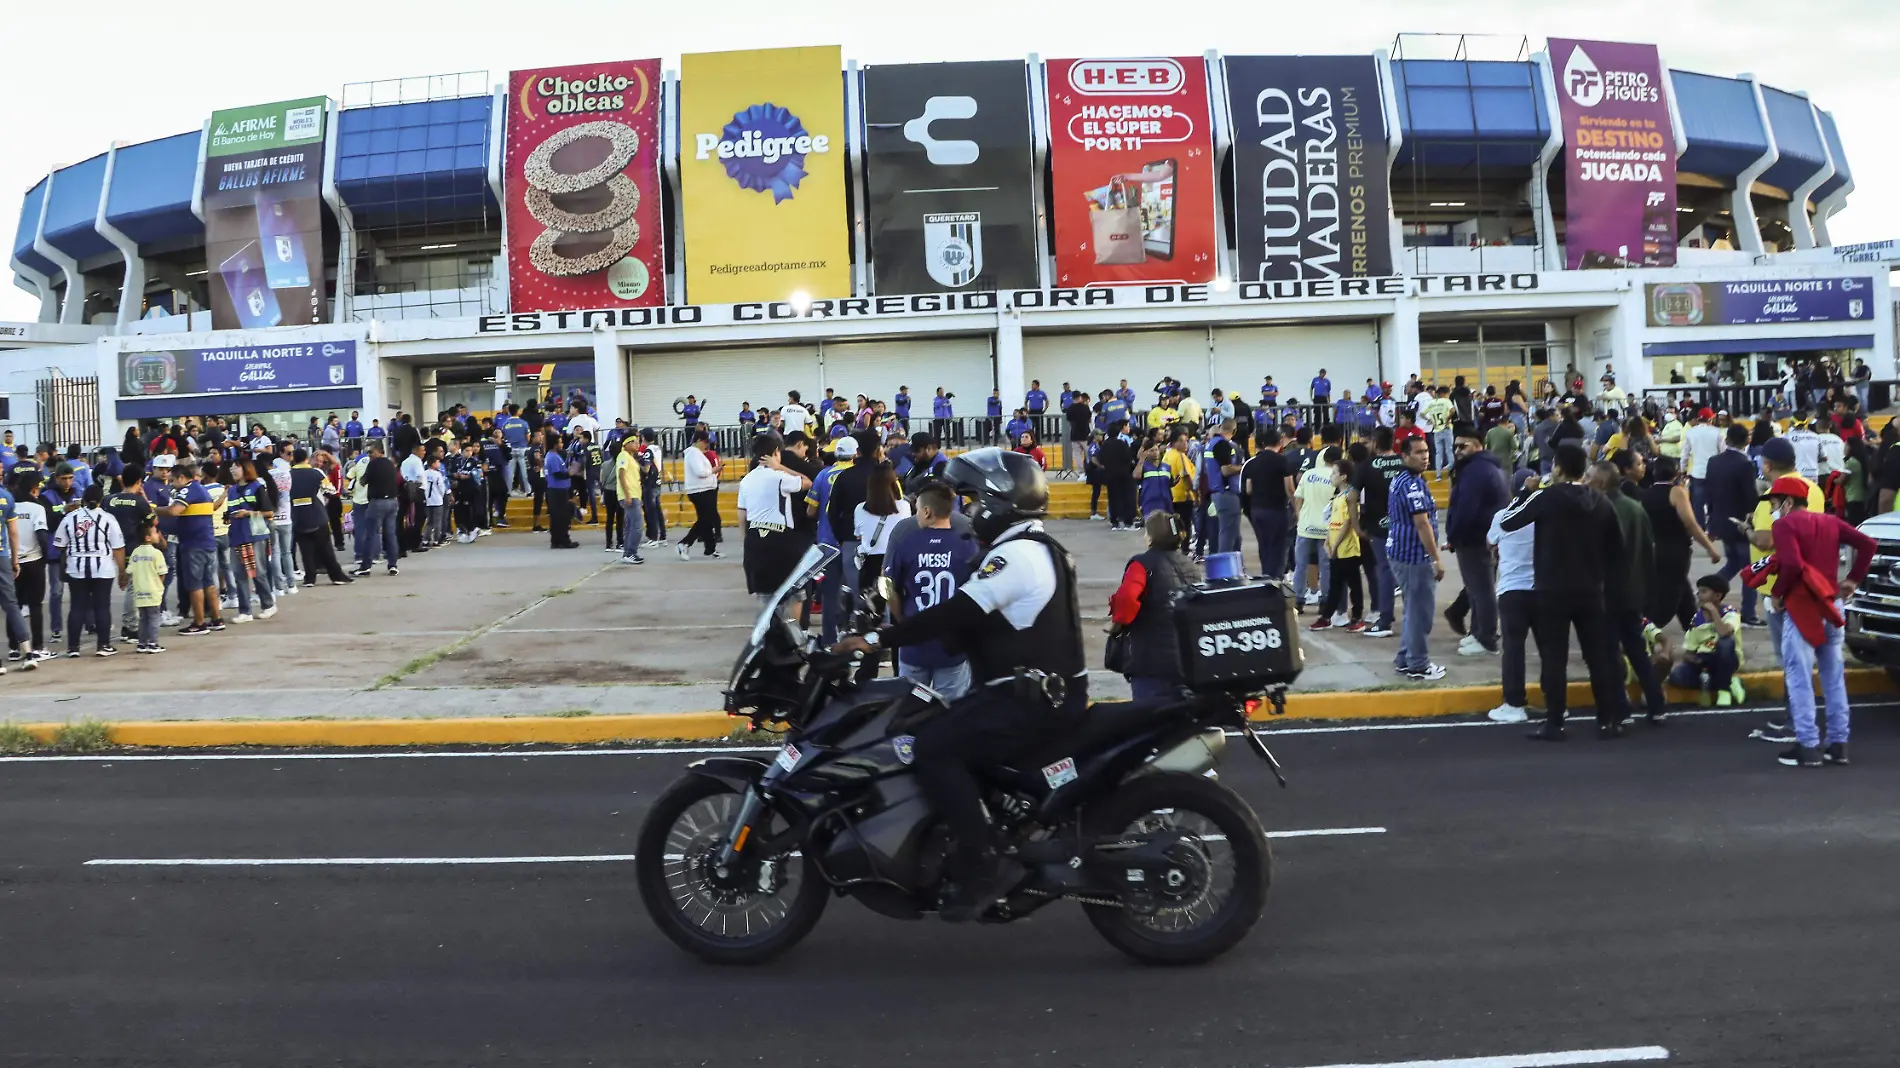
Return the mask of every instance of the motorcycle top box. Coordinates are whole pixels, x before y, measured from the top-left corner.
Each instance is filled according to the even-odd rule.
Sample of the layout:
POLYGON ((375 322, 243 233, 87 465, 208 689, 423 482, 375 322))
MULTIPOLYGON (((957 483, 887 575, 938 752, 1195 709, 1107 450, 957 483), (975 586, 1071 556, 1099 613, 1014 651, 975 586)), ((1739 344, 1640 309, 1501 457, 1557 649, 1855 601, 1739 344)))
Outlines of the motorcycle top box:
POLYGON ((1184 588, 1174 608, 1185 680, 1189 687, 1256 685, 1261 688, 1292 684, 1303 670, 1297 611, 1292 592, 1284 582, 1263 581, 1240 584, 1195 585, 1184 588))

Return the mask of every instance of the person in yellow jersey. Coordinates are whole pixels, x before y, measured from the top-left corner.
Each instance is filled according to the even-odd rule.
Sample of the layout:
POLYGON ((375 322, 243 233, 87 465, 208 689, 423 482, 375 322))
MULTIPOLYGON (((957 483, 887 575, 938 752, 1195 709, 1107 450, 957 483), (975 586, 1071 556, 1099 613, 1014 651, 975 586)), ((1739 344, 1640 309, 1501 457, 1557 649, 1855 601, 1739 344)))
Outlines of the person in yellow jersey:
POLYGON ((1448 388, 1440 386, 1431 397, 1419 407, 1420 419, 1430 438, 1433 469, 1436 477, 1443 478, 1443 472, 1452 465, 1452 423, 1454 411, 1448 388))
POLYGON ((1169 471, 1171 504, 1174 512, 1181 518, 1182 529, 1194 530, 1195 506, 1194 477, 1195 466, 1188 456, 1189 433, 1178 426, 1170 431, 1168 439, 1169 445, 1162 455, 1162 463, 1169 471))
MULTIPOLYGON (((1818 513, 1825 510, 1825 498, 1818 485, 1797 473, 1795 447, 1784 437, 1769 439, 1761 448, 1761 461, 1770 484, 1784 477, 1799 478, 1807 487, 1807 508, 1818 513)), ((1763 496, 1749 518, 1751 563, 1771 556, 1774 546, 1772 531, 1774 513, 1769 498, 1763 496)), ((1782 628, 1786 623, 1786 612, 1774 596, 1775 578, 1771 577, 1758 589, 1771 638, 1770 648, 1781 649, 1782 628)), ((1779 709, 1771 712, 1765 725, 1752 731, 1750 737, 1778 744, 1793 744, 1795 739, 1787 713, 1779 709)))

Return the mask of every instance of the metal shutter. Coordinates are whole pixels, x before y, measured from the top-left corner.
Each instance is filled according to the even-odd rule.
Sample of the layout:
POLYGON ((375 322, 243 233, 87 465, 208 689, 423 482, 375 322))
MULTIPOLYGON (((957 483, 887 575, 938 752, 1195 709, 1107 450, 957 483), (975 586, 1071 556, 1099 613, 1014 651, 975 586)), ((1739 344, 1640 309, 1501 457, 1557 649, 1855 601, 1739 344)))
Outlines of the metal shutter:
MULTIPOLYGON (((1359 397, 1367 378, 1380 376, 1378 346, 1372 322, 1342 324, 1215 328, 1214 364, 1220 381, 1212 383, 1251 402, 1257 400, 1264 375, 1273 375, 1283 397, 1308 401, 1308 386, 1321 367, 1326 369, 1337 396, 1346 389, 1359 397)), ((1196 396, 1206 395, 1196 387, 1196 396)))
MULTIPOLYGON (((1095 397, 1104 389, 1116 389, 1124 377, 1137 395, 1137 408, 1146 409, 1155 396, 1152 387, 1164 376, 1176 378, 1198 398, 1205 399, 1209 385, 1207 333, 1204 327, 1187 330, 1164 330, 1064 335, 1029 335, 1024 338, 1024 388, 1039 379, 1053 406, 1065 381, 1095 397)), ((1021 406, 1023 398, 1005 398, 1007 407, 1021 406)))
POLYGON ((817 344, 667 351, 629 350, 633 420, 642 425, 679 425, 680 417, 674 412, 674 401, 692 393, 707 407, 701 419, 714 426, 734 425, 742 402, 750 401, 755 409, 782 407, 788 390, 798 390, 807 403, 821 396, 817 344))
POLYGON ((828 343, 823 346, 824 384, 852 401, 858 393, 889 404, 900 386, 908 386, 913 399, 912 412, 928 418, 935 389, 939 386, 956 395, 955 406, 960 413, 982 415, 982 401, 994 387, 994 375, 988 335, 942 339, 905 339, 828 343))

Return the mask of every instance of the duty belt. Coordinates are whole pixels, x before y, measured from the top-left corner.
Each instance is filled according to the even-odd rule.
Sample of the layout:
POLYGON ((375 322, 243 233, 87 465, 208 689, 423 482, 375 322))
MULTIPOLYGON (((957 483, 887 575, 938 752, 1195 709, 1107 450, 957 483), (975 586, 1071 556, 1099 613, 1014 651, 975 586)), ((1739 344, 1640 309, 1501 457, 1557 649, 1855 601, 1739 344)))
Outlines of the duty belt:
POLYGON ((1011 686, 1013 695, 1022 700, 1042 703, 1051 708, 1060 707, 1067 698, 1068 681, 1064 676, 1035 669, 1017 668, 1011 675, 990 680, 984 684, 990 687, 1011 686))

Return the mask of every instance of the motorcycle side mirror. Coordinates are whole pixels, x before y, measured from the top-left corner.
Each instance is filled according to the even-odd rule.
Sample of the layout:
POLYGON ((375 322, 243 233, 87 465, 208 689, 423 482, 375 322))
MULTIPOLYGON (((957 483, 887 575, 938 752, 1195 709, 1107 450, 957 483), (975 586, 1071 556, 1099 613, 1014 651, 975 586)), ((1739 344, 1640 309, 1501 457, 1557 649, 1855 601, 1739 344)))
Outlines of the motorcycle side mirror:
POLYGON ((878 581, 878 587, 879 595, 888 603, 895 603, 898 599, 898 586, 890 576, 881 576, 878 581))

